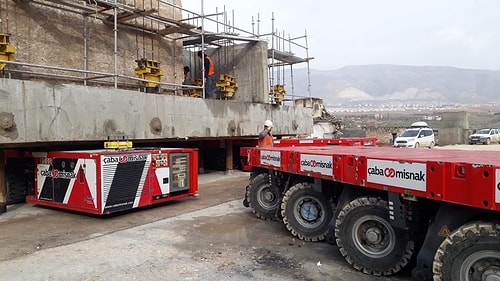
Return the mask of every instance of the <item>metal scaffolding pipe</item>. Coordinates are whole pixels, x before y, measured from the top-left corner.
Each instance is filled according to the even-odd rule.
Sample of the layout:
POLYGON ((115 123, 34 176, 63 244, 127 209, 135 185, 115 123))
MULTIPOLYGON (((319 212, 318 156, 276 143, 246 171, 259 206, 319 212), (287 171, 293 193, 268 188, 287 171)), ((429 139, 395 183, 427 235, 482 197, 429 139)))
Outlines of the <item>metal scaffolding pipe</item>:
MULTIPOLYGON (((116 5, 113 9, 114 17, 114 76, 114 86, 116 90, 118 83, 117 79, 118 65, 118 46, 117 48, 118 42, 118 37, 117 18, 117 8, 116 5)), ((118 0, 114 0, 115 6, 118 0)))

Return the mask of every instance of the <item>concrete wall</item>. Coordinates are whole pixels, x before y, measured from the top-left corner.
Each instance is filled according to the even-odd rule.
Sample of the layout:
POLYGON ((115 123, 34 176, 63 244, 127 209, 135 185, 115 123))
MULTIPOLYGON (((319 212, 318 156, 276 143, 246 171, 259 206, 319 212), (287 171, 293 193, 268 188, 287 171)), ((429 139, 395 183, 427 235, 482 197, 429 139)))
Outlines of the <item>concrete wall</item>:
POLYGON ((460 144, 464 144, 468 143, 468 135, 471 134, 471 131, 463 128, 455 127, 453 128, 445 128, 439 129, 439 145, 447 145, 460 144))
MULTIPOLYGON (((239 86, 232 99, 237 101, 263 103, 267 103, 269 99, 268 96, 269 91, 268 80, 267 53, 267 42, 253 42, 229 46, 225 46, 215 49, 210 49, 205 52, 214 60, 216 74, 215 75, 218 81, 220 74, 227 74, 234 77, 239 86)), ((197 52, 184 51, 184 65, 190 66, 192 78, 202 78, 201 68, 202 69, 201 61, 197 56, 197 52)))
POLYGON ((274 135, 311 135, 313 122, 311 109, 232 101, 208 100, 185 97, 143 93, 135 91, 119 90, 59 84, 55 85, 45 83, 10 79, 0 79, 0 145, 37 142, 78 141, 102 140, 111 135, 124 134, 133 139, 147 140, 152 139, 239 136, 255 136, 262 128, 263 122, 267 119, 272 119, 275 125, 274 135))
POLYGON ((322 99, 316 98, 301 98, 303 99, 298 99, 294 101, 295 106, 300 107, 305 107, 312 108, 313 110, 313 118, 317 118, 322 117, 324 108, 323 101, 322 99))
MULTIPOLYGON (((6 32, 11 34, 10 43, 17 48, 16 60, 21 62, 76 69, 112 73, 114 72, 114 34, 112 21, 101 20, 103 14, 85 16, 79 14, 41 5, 31 1, 3 1, 0 10, 0 32, 6 32)), ((138 66, 135 60, 142 58, 153 59, 160 62, 160 67, 166 72, 161 81, 180 83, 182 78, 182 43, 179 39, 176 44, 164 37, 149 35, 143 32, 119 26, 117 42, 117 74, 135 77, 134 69, 138 66)), ((129 5, 136 4, 137 8, 141 10, 143 3, 146 10, 153 8, 160 11, 155 15, 180 20, 182 11, 156 1, 137 1, 127 0, 129 5)), ((26 66, 9 66, 10 69, 15 69, 40 72, 40 69, 26 66)), ((163 27, 146 19, 144 23, 146 27, 150 27, 154 30, 159 30, 163 27)), ((43 70, 48 73, 66 74, 76 74, 55 70, 43 70)), ((130 20, 131 24, 138 23, 142 27, 143 17, 136 20, 130 20)), ((85 1, 66 1, 75 4, 81 4, 85 1)), ((181 5, 181 0, 172 0, 171 2, 181 5)), ((95 7, 96 12, 103 8, 95 7)), ((86 6, 92 7, 91 3, 86 6)))
POLYGON ((442 117, 440 122, 439 137, 438 145, 445 145, 462 144, 467 143, 467 137, 469 134, 469 117, 467 112, 463 111, 459 112, 446 112, 442 113, 442 117))

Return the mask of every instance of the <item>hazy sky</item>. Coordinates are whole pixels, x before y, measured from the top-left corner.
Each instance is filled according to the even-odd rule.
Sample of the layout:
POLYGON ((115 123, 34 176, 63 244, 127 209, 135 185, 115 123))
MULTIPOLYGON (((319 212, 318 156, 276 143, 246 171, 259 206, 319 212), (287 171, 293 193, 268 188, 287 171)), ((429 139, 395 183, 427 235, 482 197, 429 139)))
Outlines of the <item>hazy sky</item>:
MULTIPOLYGON (((308 38, 309 56, 314 57, 310 65, 312 69, 331 70, 350 65, 379 64, 390 64, 424 66, 448 66, 477 69, 500 70, 500 0, 324 0, 320 1, 276 0, 254 0, 250 1, 234 0, 203 0, 204 14, 215 13, 217 6, 219 13, 225 8, 232 23, 232 14, 234 10, 234 25, 245 30, 252 31, 252 15, 256 19, 260 13, 260 33, 269 33, 272 29, 272 13, 274 12, 275 30, 293 38, 304 35, 307 30, 308 38)), ((183 7, 201 13, 201 0, 183 0, 183 7)), ((301 50, 292 47, 292 51, 303 57, 301 50)), ((305 40, 297 40, 296 43, 305 44, 305 40)))

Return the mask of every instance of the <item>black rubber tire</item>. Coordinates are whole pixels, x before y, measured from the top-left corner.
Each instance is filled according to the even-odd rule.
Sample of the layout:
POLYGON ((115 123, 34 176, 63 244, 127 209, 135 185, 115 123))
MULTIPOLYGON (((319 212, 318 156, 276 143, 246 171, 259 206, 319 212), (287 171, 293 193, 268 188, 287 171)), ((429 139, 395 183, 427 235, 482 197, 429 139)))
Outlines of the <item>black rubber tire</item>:
POLYGON ((491 139, 489 138, 487 139, 486 140, 485 144, 488 145, 492 144, 491 143, 491 139))
POLYGON ((333 216, 332 206, 328 199, 320 192, 314 190, 312 183, 297 183, 285 192, 281 205, 281 213, 285 226, 293 235, 301 240, 315 242, 324 240, 328 231, 328 226, 333 216))
POLYGON ((278 187, 273 187, 271 186, 268 173, 261 173, 252 178, 249 184, 247 191, 247 195, 248 203, 254 214, 259 218, 265 220, 267 219, 272 220, 277 220, 277 215, 279 211, 279 207, 281 202, 281 193, 278 187))
POLYGON ((419 148, 420 146, 420 145, 417 141, 414 146, 414 148, 419 148))
POLYGON ((15 204, 25 202, 25 198, 27 194, 26 176, 24 174, 14 173, 6 176, 7 180, 6 179, 7 191, 7 204, 15 204))
POLYGON ((341 254, 345 257, 346 261, 356 269, 366 274, 378 276, 387 276, 398 272, 406 266, 412 257, 414 250, 414 242, 411 240, 408 232, 400 229, 394 228, 389 221, 389 211, 387 202, 381 199, 372 197, 362 197, 354 200, 345 205, 339 213, 336 219, 335 230, 336 243, 341 254), (372 236, 372 242, 368 241, 368 235, 372 236))
POLYGON ((500 234, 500 224, 481 222, 474 222, 462 226, 453 232, 442 242, 435 255, 433 265, 433 277, 434 281, 445 281, 466 280, 470 281, 491 280, 498 280, 500 273, 500 244, 498 241, 500 234), (495 279, 492 279, 493 275, 495 279))

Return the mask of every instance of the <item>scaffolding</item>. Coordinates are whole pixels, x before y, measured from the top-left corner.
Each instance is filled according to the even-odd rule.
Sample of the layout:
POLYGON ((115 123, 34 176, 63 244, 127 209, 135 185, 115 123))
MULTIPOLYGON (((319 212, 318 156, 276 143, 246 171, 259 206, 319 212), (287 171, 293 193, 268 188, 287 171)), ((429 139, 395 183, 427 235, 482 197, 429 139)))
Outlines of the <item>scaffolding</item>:
MULTIPOLYGON (((138 85, 151 85, 159 88, 159 92, 168 92, 176 95, 182 94, 184 89, 192 89, 203 92, 201 96, 205 96, 204 82, 188 84, 182 83, 180 73, 185 60, 189 60, 191 65, 203 64, 203 60, 193 60, 197 51, 205 52, 215 48, 224 47, 219 59, 227 73, 222 73, 219 83, 227 85, 226 93, 232 96, 238 87, 234 75, 234 65, 229 65, 234 57, 234 45, 238 42, 255 42, 266 41, 272 46, 268 49, 269 89, 272 94, 271 103, 281 103, 298 98, 311 97, 311 89, 309 63, 309 49, 307 43, 307 34, 294 38, 285 36, 285 32, 278 32, 275 28, 274 12, 272 19, 272 32, 260 34, 260 19, 257 20, 257 30, 247 31, 234 26, 234 10, 230 19, 225 6, 220 12, 217 7, 215 13, 205 14, 203 0, 201 0, 201 13, 188 10, 166 0, 135 0, 131 3, 120 0, 32 0, 28 5, 38 5, 82 16, 83 57, 82 68, 77 68, 9 60, 0 60, 0 64, 11 65, 3 70, 3 75, 10 78, 14 75, 23 75, 23 77, 41 77, 64 80, 85 85, 105 85, 117 88, 138 88, 138 85), (90 19, 99 19, 112 30, 113 64, 113 71, 101 71, 89 70, 89 44, 91 33, 90 19), (120 51, 118 41, 122 31, 135 34, 136 56, 135 61, 146 61, 155 66, 153 74, 144 75, 144 71, 137 70, 137 77, 119 71, 120 51), (300 63, 307 63, 307 95, 295 94, 293 66, 300 63), (289 71, 291 90, 290 99, 283 97, 276 99, 276 89, 284 90, 287 74, 284 67, 290 67, 289 71), (161 61, 161 40, 166 40, 172 44, 171 51, 172 63, 161 61), (171 66, 173 70, 171 82, 160 81, 164 71, 158 68, 161 62, 163 66, 171 66), (306 56, 302 58, 294 54, 292 48, 299 48, 305 50, 306 56), (163 16, 160 11, 171 10, 172 17, 163 16), (207 31, 206 26, 215 26, 215 31, 207 31), (306 44, 300 44, 297 40, 304 40, 306 44)), ((0 12, 0 31, 9 33, 9 19, 13 12, 2 6, 0 12)), ((256 26, 252 18, 252 27, 256 26)), ((126 73, 134 73, 132 69, 126 73)), ((195 67, 196 70, 204 67, 195 67)))
MULTIPOLYGON (((207 15, 203 14, 203 0, 202 2, 202 14, 189 14, 186 19, 193 25, 202 27, 202 36, 187 36, 182 38, 184 47, 187 48, 204 49, 208 46, 214 46, 216 47, 232 45, 236 41, 266 41, 270 46, 267 51, 269 76, 269 103, 276 104, 282 104, 288 101, 292 101, 293 106, 296 99, 312 98, 311 87, 311 83, 310 60, 315 59, 309 56, 309 49, 307 35, 307 31, 302 35, 296 37, 286 36, 285 31, 279 32, 275 27, 275 20, 274 13, 272 13, 271 24, 271 31, 267 33, 260 33, 261 27, 260 13, 257 16, 257 22, 252 16, 252 30, 248 31, 234 27, 234 11, 232 11, 232 21, 228 20, 227 12, 225 5, 221 13, 219 13, 217 7, 215 13, 207 15), (307 89, 305 94, 296 94, 295 92, 293 67, 297 64, 302 64, 306 63, 307 85, 307 89), (207 33, 204 29, 206 20, 214 24, 216 33, 207 33), (286 79, 289 75, 291 92, 287 98, 286 79), (303 53, 304 57, 297 55, 296 50, 303 53), (290 67, 287 73, 285 67, 290 67), (219 22, 219 16, 223 18, 219 22)), ((222 85, 225 81, 221 78, 222 85)))

